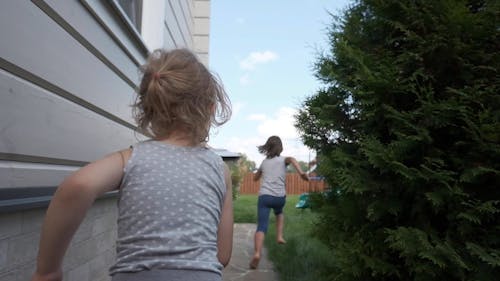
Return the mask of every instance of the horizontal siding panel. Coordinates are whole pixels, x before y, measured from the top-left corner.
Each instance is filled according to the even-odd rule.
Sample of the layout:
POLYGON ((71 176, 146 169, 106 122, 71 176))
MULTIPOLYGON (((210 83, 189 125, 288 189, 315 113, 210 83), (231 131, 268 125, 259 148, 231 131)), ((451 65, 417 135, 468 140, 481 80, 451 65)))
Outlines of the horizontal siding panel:
POLYGON ((207 53, 208 55, 209 49, 209 37, 208 35, 204 36, 196 35, 194 37, 194 41, 195 51, 201 53, 207 53))
POLYGON ((137 68, 140 64, 136 63, 113 39, 103 28, 90 13, 90 11, 77 1, 65 1, 50 0, 45 1, 56 13, 68 23, 96 49, 102 54, 115 66, 128 77, 128 79, 137 84, 139 79, 137 68))
POLYGON ((195 25, 194 34, 197 35, 205 35, 209 34, 210 28, 210 19, 208 18, 195 18, 195 25))
POLYGON ((0 161, 0 188, 27 187, 33 187, 56 186, 60 184, 62 180, 78 168, 79 167, 70 166, 56 165, 32 163, 27 163, 11 161, 0 161))
POLYGON ((210 17, 210 6, 211 2, 209 1, 202 1, 194 0, 194 17, 210 17))
POLYGON ((194 20, 193 7, 192 0, 179 0, 187 20, 188 24, 187 26, 189 30, 189 34, 192 34, 193 26, 193 18, 194 20))
POLYGON ((89 102, 130 123, 134 123, 128 106, 133 100, 133 88, 120 78, 98 59, 75 40, 36 6, 30 2, 22 1, 2 1, 0 11, 0 33, 2 37, 2 47, 0 51, 0 56, 6 60, 56 85, 70 93, 89 102), (11 23, 23 19, 23 24, 16 25, 16 28, 12 28, 11 23))
POLYGON ((176 47, 178 48, 183 47, 187 47, 187 44, 184 39, 180 28, 178 23, 178 19, 176 17, 176 13, 179 11, 174 11, 170 1, 167 0, 166 10, 165 15, 165 23, 171 35, 176 47))
MULTIPOLYGON (((185 42, 185 46, 189 48, 192 46, 191 31, 188 25, 189 25, 188 16, 182 6, 179 2, 179 0, 169 0, 171 3, 172 8, 174 13, 175 13, 178 25, 180 30, 183 37, 183 41, 185 42)), ((184 1, 186 0, 182 0, 180 1, 184 1)))
POLYGON ((0 153, 28 155, 59 159, 88 162, 98 159, 104 155, 116 150, 124 148, 137 141, 133 130, 108 119, 96 113, 38 87, 0 69, 0 118, 1 122, 0 153))
POLYGON ((168 49, 172 49, 176 48, 176 44, 174 39, 169 29, 166 25, 166 22, 164 25, 163 33, 164 41, 163 39, 164 44, 164 48, 168 49))

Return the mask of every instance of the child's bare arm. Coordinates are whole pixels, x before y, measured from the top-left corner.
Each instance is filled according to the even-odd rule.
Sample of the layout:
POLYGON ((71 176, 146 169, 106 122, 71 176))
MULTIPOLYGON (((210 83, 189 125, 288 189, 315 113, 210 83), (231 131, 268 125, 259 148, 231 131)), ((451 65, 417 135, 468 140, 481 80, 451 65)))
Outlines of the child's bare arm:
POLYGON ((233 216, 232 193, 232 184, 230 171, 226 164, 225 167, 225 174, 226 192, 224 200, 221 218, 218 228, 218 235, 217 240, 218 254, 217 256, 219 261, 224 267, 228 265, 231 257, 232 252, 233 236, 233 216))
POLYGON ((308 181, 309 179, 308 175, 304 172, 302 170, 299 164, 296 160, 295 158, 291 157, 286 157, 285 160, 285 162, 287 165, 291 163, 294 167, 295 169, 300 175, 304 180, 308 181))
POLYGON ((78 228, 86 213, 96 198, 104 193, 118 188, 123 175, 123 168, 125 161, 130 156, 130 151, 126 150, 112 154, 100 160, 91 163, 83 167, 64 180, 58 188, 48 208, 42 228, 37 263, 37 268, 32 280, 61 280, 62 276, 61 271, 61 266, 63 257, 74 234, 78 228))
POLYGON ((258 171, 254 173, 253 180, 256 181, 260 180, 260 179, 262 175, 262 170, 258 169, 260 170, 256 170, 258 171))

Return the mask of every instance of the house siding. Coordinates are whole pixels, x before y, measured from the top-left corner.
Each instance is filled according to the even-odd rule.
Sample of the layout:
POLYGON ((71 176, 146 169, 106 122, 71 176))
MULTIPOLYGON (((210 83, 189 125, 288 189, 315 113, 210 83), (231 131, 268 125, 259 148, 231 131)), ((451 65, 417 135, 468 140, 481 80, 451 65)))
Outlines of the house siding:
MULTIPOLYGON (((40 189, 53 191, 63 179, 78 168, 107 154, 127 147, 145 137, 137 133, 130 106, 134 100, 134 91, 139 81, 138 69, 152 50, 118 12, 112 1, 88 0, 31 0, 0 1, 0 281, 15 280, 28 280, 34 269, 40 230, 50 195, 40 196, 36 202, 31 204, 17 204, 31 198, 11 199, 8 195, 14 190, 40 189)), ((110 280, 107 271, 114 259, 114 244, 116 237, 116 195, 111 194, 97 200, 80 227, 66 255, 64 266, 65 280, 110 280)), ((174 0, 164 0, 165 11, 158 34, 161 38, 159 47, 169 48, 186 47, 193 50, 208 63, 208 52, 196 52, 194 40, 194 1, 174 0)))
POLYGON ((210 25, 209 27, 210 13, 210 1, 206 0, 195 0, 194 2, 193 27, 194 25, 193 38, 193 47, 195 51, 203 62, 207 65, 209 64, 209 33, 210 25))

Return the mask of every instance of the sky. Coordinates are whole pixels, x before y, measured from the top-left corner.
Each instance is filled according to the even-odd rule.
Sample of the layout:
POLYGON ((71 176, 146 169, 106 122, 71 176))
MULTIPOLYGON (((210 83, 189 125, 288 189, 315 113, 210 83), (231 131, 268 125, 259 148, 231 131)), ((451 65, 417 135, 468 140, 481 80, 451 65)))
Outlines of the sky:
POLYGON ((209 60, 209 68, 219 76, 232 103, 233 116, 229 122, 212 130, 209 143, 213 147, 226 149, 233 152, 243 153, 258 165, 265 157, 257 152, 257 146, 264 144, 269 136, 277 135, 282 139, 284 148, 282 156, 291 156, 301 161, 308 161, 314 159, 314 152, 302 144, 299 133, 294 126, 294 116, 307 97, 315 94, 322 85, 314 76, 313 68, 318 52, 328 50, 327 29, 333 20, 329 12, 337 15, 351 2, 347 0, 256 0, 246 1, 224 0, 211 0, 209 60))

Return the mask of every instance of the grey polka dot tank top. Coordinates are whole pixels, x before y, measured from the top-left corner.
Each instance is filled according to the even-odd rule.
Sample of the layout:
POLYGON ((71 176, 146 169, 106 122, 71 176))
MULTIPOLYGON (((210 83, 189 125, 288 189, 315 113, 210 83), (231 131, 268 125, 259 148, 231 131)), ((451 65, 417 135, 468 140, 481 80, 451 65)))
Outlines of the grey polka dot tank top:
POLYGON ((222 267, 217 258, 217 232, 222 209, 224 195, 226 191, 222 158, 208 148, 200 147, 185 147, 172 145, 156 141, 148 141, 135 144, 130 158, 124 169, 125 174, 120 188, 118 204, 118 235, 116 248, 117 254, 116 262, 110 269, 110 274, 158 269, 173 269, 209 271, 221 274, 222 267))

